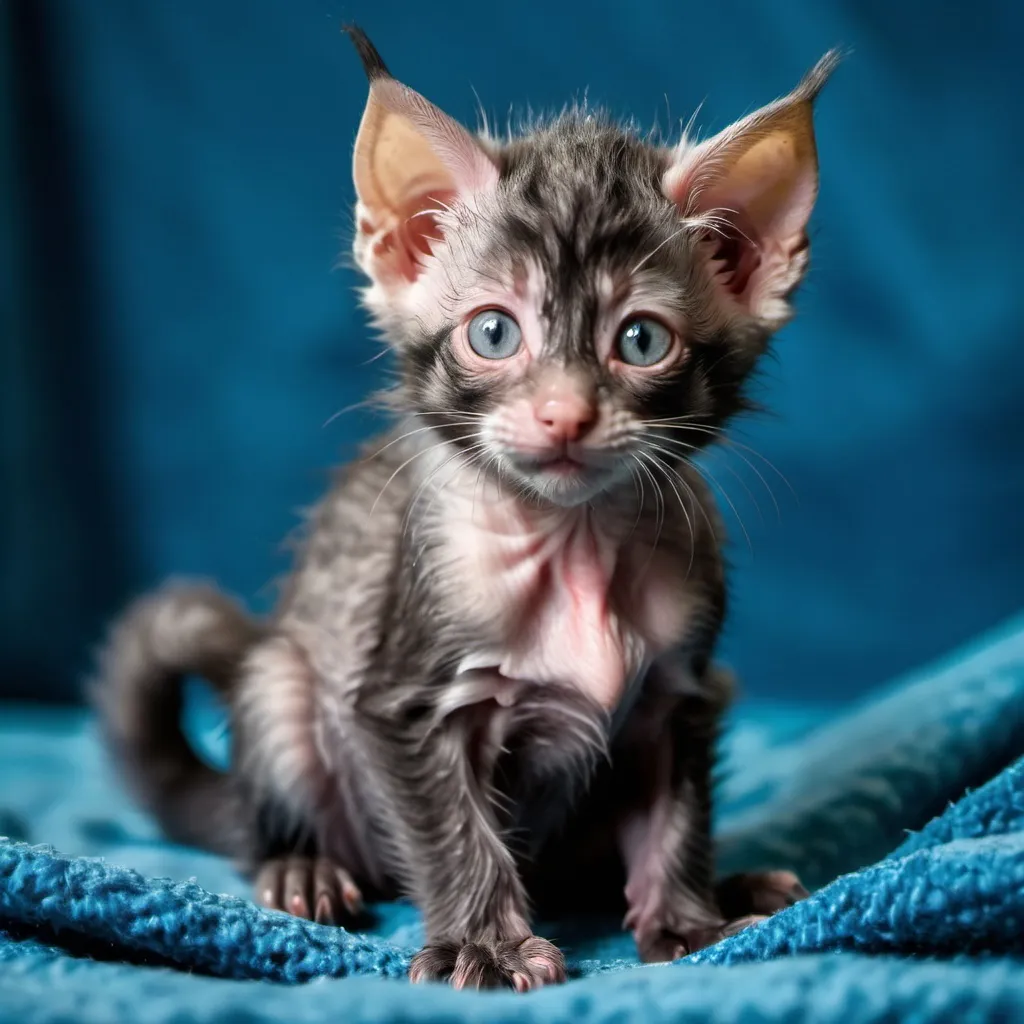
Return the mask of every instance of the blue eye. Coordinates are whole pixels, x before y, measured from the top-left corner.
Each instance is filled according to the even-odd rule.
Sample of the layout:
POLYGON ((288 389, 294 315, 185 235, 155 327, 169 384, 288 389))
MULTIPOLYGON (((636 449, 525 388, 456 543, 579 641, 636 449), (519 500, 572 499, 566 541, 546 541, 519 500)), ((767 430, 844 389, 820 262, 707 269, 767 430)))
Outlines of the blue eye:
POLYGON ((622 362, 636 366, 651 366, 661 361, 670 351, 672 344, 672 332, 658 321, 648 318, 641 318, 628 323, 622 328, 618 340, 618 352, 622 362))
POLYGON ((508 314, 499 310, 485 310, 473 317, 468 326, 467 335, 469 343, 473 350, 483 358, 497 360, 509 358, 519 350, 521 343, 521 330, 516 321, 508 314))

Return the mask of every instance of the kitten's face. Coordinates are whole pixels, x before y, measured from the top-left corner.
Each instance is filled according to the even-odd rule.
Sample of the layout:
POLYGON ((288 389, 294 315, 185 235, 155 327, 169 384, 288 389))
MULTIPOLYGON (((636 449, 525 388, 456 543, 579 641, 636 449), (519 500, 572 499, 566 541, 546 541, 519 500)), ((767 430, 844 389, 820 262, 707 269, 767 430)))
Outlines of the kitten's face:
POLYGON ((357 214, 356 258, 372 282, 363 297, 400 357, 403 381, 397 393, 403 411, 421 416, 459 455, 548 501, 573 506, 629 479, 661 489, 672 483, 665 467, 712 441, 724 421, 742 406, 741 390, 770 336, 792 314, 787 300, 806 269, 806 227, 818 186, 810 104, 836 61, 827 56, 793 93, 698 146, 685 138, 672 149, 649 144, 626 130, 587 113, 572 113, 503 146, 473 137, 439 110, 391 77, 368 39, 353 31, 372 87, 355 151, 357 214))
POLYGON ((660 189, 669 155, 593 118, 565 118, 542 132, 514 143, 496 155, 502 172, 497 188, 470 204, 435 206, 430 230, 443 238, 412 288, 405 316, 389 325, 405 361, 403 400, 477 463, 559 504, 576 504, 626 480, 664 484, 664 464, 693 453, 737 407, 739 388, 761 340, 734 324, 734 336, 707 270, 704 236, 680 231, 678 211, 660 189))

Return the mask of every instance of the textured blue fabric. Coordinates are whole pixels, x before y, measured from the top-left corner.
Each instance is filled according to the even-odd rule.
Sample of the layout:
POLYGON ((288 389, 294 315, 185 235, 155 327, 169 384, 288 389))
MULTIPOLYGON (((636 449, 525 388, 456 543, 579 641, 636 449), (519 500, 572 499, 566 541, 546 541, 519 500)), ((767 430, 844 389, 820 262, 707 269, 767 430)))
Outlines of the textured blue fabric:
POLYGON ((1012 0, 976 0, 968 6, 924 0, 777 0, 771 3, 548 2, 261 0, 7 0, 0 7, 4 53, 0 61, 0 172, 12 208, 0 261, 0 692, 70 692, 105 617, 131 592, 173 573, 209 574, 258 604, 284 563, 276 547, 323 485, 326 468, 370 427, 359 411, 322 424, 383 380, 385 367, 352 298, 353 273, 331 269, 349 242, 350 150, 366 92, 360 68, 337 28, 342 17, 363 21, 395 72, 470 124, 475 120, 473 86, 500 126, 510 105, 550 108, 583 91, 644 123, 683 120, 704 100, 698 123, 708 132, 787 89, 829 45, 853 51, 822 98, 818 130, 824 181, 813 232, 813 265, 796 323, 783 333, 758 395, 780 415, 748 423, 739 437, 779 466, 798 496, 750 455, 779 498, 781 525, 760 481, 735 454, 726 458, 762 506, 763 521, 728 468, 714 468, 751 532, 752 558, 737 527, 735 588, 726 646, 750 693, 779 696, 850 698, 938 654, 1017 610, 1024 564, 1019 528, 1024 466, 1024 291, 1019 287, 1024 139, 1013 114, 1024 91, 1024 6, 1012 0))
MULTIPOLYGON (((373 933, 355 934, 260 910, 245 898, 245 884, 219 859, 167 845, 115 791, 83 713, 8 708, 0 717, 0 832, 11 837, 0 842, 0 1020, 47 1022, 131 1020, 140 1024, 186 1024, 217 1019, 373 1022, 391 1020, 761 1021, 954 1022, 1019 1019, 1024 1013, 1024 615, 832 721, 821 710, 751 704, 726 733, 718 831, 725 871, 784 863, 815 882, 811 897, 754 928, 670 966, 640 967, 629 939, 605 921, 555 921, 543 930, 568 950, 572 979, 566 986, 523 997, 411 987, 401 978, 422 935, 419 920, 408 904, 378 905, 373 933)), ((199 723, 198 740, 215 725, 199 723)))

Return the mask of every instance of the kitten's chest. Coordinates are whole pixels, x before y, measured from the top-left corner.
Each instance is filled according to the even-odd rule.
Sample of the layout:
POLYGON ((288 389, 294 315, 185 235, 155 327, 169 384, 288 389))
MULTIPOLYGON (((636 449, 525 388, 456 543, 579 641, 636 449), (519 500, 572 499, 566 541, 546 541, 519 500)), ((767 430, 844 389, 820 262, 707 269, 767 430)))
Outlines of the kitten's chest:
POLYGON ((479 643, 467 654, 463 669, 495 668, 507 679, 574 686, 610 712, 616 707, 633 680, 662 652, 684 641, 695 604, 684 571, 671 559, 659 561, 657 552, 617 532, 589 508, 534 512, 494 505, 463 520, 453 522, 446 535, 447 554, 454 569, 452 595, 462 614, 478 628, 479 643))

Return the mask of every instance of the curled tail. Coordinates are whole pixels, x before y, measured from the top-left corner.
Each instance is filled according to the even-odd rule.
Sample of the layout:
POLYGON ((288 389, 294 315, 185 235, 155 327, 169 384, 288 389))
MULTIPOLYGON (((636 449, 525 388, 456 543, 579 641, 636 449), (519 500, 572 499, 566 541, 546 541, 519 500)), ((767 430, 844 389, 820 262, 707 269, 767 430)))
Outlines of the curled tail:
POLYGON ((171 584, 136 601, 114 625, 107 643, 100 656, 98 676, 90 689, 110 751, 137 798, 155 815, 170 839, 228 855, 238 854, 238 816, 230 778, 199 759, 181 727, 182 684, 187 676, 201 676, 228 700, 241 662, 262 633, 262 628, 234 602, 212 587, 199 584, 171 584))

